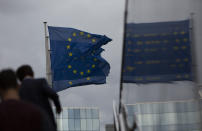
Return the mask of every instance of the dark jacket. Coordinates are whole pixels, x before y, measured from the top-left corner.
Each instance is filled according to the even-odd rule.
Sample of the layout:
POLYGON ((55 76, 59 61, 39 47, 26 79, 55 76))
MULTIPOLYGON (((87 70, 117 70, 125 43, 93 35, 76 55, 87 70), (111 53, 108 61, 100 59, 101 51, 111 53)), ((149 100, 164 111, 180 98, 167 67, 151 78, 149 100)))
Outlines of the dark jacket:
POLYGON ((20 91, 19 91, 21 99, 32 103, 37 105, 43 109, 48 114, 50 118, 53 123, 53 124, 56 129, 56 124, 54 118, 54 116, 49 99, 53 101, 57 111, 61 110, 61 108, 58 96, 54 90, 48 86, 48 84, 46 80, 42 78, 43 79, 32 79, 28 78, 23 80, 21 86, 20 91))
POLYGON ((32 104, 21 101, 10 99, 11 100, 2 101, 0 104, 0 131, 42 131, 43 128, 41 122, 41 115, 40 110, 39 110, 34 106, 32 104))

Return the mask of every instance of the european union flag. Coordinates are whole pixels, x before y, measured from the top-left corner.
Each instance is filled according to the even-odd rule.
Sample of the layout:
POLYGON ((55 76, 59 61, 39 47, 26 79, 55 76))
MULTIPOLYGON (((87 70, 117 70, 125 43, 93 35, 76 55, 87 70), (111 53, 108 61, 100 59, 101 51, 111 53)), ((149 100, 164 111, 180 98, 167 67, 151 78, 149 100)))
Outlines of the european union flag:
POLYGON ((84 85, 93 84, 101 84, 106 83, 106 77, 109 73, 110 67, 109 63, 101 57, 101 52, 105 50, 100 47, 106 44, 112 40, 105 36, 95 34, 91 34, 86 32, 71 28, 54 27, 48 26, 50 41, 51 57, 51 61, 52 79, 53 87, 56 91, 60 91, 69 87, 84 85))
POLYGON ((138 24, 134 23, 127 24, 126 29, 126 34, 124 56, 124 63, 123 78, 123 82, 141 83, 154 82, 162 82, 175 81, 188 80, 192 80, 191 63, 191 55, 189 31, 189 23, 188 19, 183 21, 169 22, 147 23, 142 23, 138 24))

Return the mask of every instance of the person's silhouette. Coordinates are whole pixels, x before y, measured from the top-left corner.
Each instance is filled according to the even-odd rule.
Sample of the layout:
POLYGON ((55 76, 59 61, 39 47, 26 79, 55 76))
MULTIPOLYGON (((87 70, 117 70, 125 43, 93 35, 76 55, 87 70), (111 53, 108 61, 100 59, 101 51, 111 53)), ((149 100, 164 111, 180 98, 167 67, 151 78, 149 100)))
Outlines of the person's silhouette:
POLYGON ((24 100, 32 103, 38 106, 44 110, 48 115, 48 116, 52 123, 54 130, 56 131, 57 128, 56 123, 54 117, 53 111, 50 104, 49 100, 52 100, 54 103, 56 107, 56 112, 59 113, 60 113, 62 109, 60 103, 58 96, 55 91, 51 88, 49 87, 47 82, 44 78, 38 79, 34 79, 34 74, 32 69, 31 66, 27 65, 24 65, 18 68, 16 73, 18 77, 21 82, 20 93, 20 97, 24 100))
POLYGON ((10 69, 7 69, 0 72, 0 94, 2 101, 0 104, 0 131, 41 131, 42 129, 41 114, 40 110, 33 105, 32 104, 21 101, 18 93, 17 80, 15 73, 15 72, 10 69))

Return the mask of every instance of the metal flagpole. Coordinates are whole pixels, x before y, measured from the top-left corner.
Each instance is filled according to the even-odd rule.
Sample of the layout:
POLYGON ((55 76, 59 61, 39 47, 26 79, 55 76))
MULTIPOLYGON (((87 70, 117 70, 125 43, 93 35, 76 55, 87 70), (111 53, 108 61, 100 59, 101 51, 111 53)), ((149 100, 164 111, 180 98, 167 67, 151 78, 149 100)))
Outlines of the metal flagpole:
POLYGON ((126 0, 125 5, 124 20, 123 36, 122 51, 122 58, 121 69, 120 84, 119 99, 119 114, 121 112, 122 104, 122 97, 123 83, 122 85, 123 79, 123 70, 124 66, 123 68, 124 64, 124 56, 125 46, 126 32, 126 28, 127 16, 128 10, 127 12, 128 6, 128 0, 126 0))
POLYGON ((46 75, 48 83, 50 86, 51 88, 52 86, 51 75, 50 60, 50 51, 48 43, 49 37, 47 34, 47 22, 44 22, 45 36, 45 45, 46 59, 46 75))
POLYGON ((126 131, 125 123, 126 121, 124 117, 123 116, 122 98, 123 84, 123 82, 122 84, 123 80, 123 76, 124 60, 124 56, 125 46, 126 32, 126 28, 127 16, 128 10, 127 12, 128 6, 128 0, 126 0, 125 3, 124 19, 124 23, 123 34, 122 51, 122 57, 121 68, 120 79, 120 83, 119 98, 119 108, 118 113, 119 125, 118 129, 121 131, 126 131))
POLYGON ((130 128, 128 127, 127 118, 126 108, 124 107, 122 106, 124 106, 122 102, 122 98, 123 84, 123 76, 124 60, 124 54, 126 46, 125 47, 126 35, 126 27, 127 23, 128 9, 128 0, 125 0, 125 5, 124 20, 123 36, 122 52, 122 58, 121 69, 120 84, 119 99, 119 109, 118 113, 119 112, 118 116, 119 128, 117 128, 121 131, 134 131, 132 130, 136 129, 136 122, 134 122, 132 128, 130 128))
MULTIPOLYGON (((198 77, 197 66, 197 59, 196 50, 195 50, 196 48, 194 36, 195 36, 194 31, 194 15, 196 15, 192 12, 191 14, 190 12, 190 28, 189 26, 190 34, 190 39, 191 47, 192 61, 192 65, 193 79, 194 83, 195 81, 196 87, 197 88, 196 91, 197 91, 196 94, 197 95, 198 95, 196 99, 199 101, 199 105, 201 104, 200 100, 201 98, 201 94, 202 96, 200 85, 198 85, 199 83, 198 77)), ((200 121, 202 121, 202 115, 200 111, 201 116, 200 114, 200 121)), ((200 128, 202 129, 202 124, 200 128)))
POLYGON ((119 128, 119 123, 120 125, 119 119, 119 115, 118 115, 115 101, 113 99, 113 107, 114 119, 114 123, 116 131, 120 131, 119 128))
POLYGON ((191 54, 192 60, 192 65, 193 77, 193 81, 197 83, 198 82, 197 75, 198 75, 197 72, 197 64, 196 59, 197 61, 196 56, 195 49, 196 45, 195 47, 194 34, 194 29, 193 31, 194 25, 193 27, 194 23, 194 13, 190 13, 190 23, 189 28, 190 34, 190 38, 191 52, 192 56, 191 54))
POLYGON ((197 84, 199 83, 198 78, 197 65, 197 61, 196 48, 194 36, 195 36, 194 31, 194 13, 192 13, 194 12, 190 13, 190 21, 189 19, 190 23, 189 28, 190 34, 190 38, 191 54, 192 64, 191 68, 192 67, 191 69, 193 77, 193 81, 196 85, 196 89, 197 88, 195 93, 200 96, 199 92, 200 88, 201 87, 197 84))

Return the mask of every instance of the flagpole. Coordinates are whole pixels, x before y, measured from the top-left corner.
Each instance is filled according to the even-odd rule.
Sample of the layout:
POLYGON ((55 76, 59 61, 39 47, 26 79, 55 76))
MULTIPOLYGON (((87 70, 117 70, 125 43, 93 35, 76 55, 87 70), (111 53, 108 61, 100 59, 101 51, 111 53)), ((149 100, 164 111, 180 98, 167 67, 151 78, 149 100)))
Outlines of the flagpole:
POLYGON ((198 76, 197 71, 196 57, 195 48, 194 33, 193 27, 194 21, 193 16, 194 18, 194 13, 190 13, 190 23, 189 27, 190 35, 190 40, 191 50, 192 64, 193 79, 193 81, 197 83, 198 79, 197 81, 197 74, 198 76))
MULTIPOLYGON (((201 88, 199 84, 198 86, 199 82, 197 68, 197 59, 196 50, 195 50, 196 48, 194 36, 195 36, 194 31, 194 15, 196 15, 192 12, 191 14, 190 12, 190 28, 189 26, 190 34, 191 49, 192 59, 192 64, 193 62, 192 66, 193 76, 193 80, 196 84, 196 87, 197 95, 200 95, 195 99, 198 99, 200 104, 201 94, 201 88)), ((202 120, 202 116, 201 118, 202 115, 200 111, 201 116, 200 114, 200 120, 202 120)), ((200 128, 202 129, 202 124, 200 128)))
POLYGON ((198 77, 197 66, 197 59, 196 48, 194 36, 195 36, 194 31, 194 15, 196 15, 192 12, 191 14, 190 12, 190 23, 189 28, 190 34, 190 38, 191 54, 192 64, 191 69, 193 77, 192 77, 195 84, 196 84, 196 89, 197 87, 196 91, 199 96, 200 94, 199 95, 200 86, 198 85, 199 83, 198 77))
POLYGON ((113 99, 113 107, 114 119, 115 131, 120 131, 119 128, 119 123, 120 125, 119 118, 119 114, 117 114, 117 110, 116 103, 113 99))
POLYGON ((52 87, 51 76, 50 60, 50 51, 48 43, 49 37, 47 34, 47 22, 42 22, 44 23, 45 37, 45 45, 46 59, 46 76, 48 83, 50 86, 51 87, 52 87))
POLYGON ((125 5, 124 18, 124 22, 123 35, 122 50, 122 59, 121 68, 120 83, 119 98, 119 114, 121 112, 122 104, 122 97, 123 83, 122 85, 123 79, 123 75, 124 61, 124 56, 125 46, 126 32, 126 27, 127 17, 128 11, 127 13, 128 5, 128 0, 125 0, 125 5))

